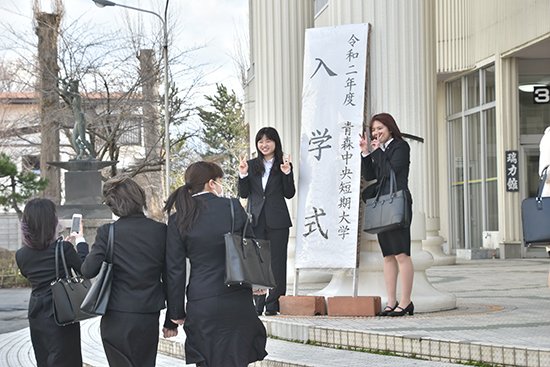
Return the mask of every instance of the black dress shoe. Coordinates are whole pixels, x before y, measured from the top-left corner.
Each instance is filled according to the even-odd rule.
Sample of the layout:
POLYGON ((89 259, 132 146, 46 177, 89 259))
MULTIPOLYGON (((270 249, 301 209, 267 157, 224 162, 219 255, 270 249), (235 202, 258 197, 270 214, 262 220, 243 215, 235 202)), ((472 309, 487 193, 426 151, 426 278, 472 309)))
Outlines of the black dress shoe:
POLYGON ((386 305, 384 309, 375 315, 380 316, 387 316, 398 307, 398 302, 396 302, 395 306, 392 307, 388 305, 386 305))
POLYGON ((394 317, 397 316, 403 316, 407 314, 407 313, 412 316, 414 313, 414 305, 412 301, 411 301, 407 307, 403 308, 399 306, 396 307, 395 310, 389 313, 388 316, 394 317))
POLYGON ((266 310, 264 313, 265 316, 274 316, 278 314, 278 312, 276 311, 270 311, 266 310))

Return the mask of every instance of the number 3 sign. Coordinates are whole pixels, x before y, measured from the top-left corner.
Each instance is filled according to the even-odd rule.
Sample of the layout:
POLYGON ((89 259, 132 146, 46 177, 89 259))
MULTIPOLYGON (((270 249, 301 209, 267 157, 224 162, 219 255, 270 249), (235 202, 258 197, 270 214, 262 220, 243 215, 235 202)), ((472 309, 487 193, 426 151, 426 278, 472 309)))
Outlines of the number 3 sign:
POLYGON ((533 94, 533 100, 535 104, 545 104, 550 103, 550 86, 536 86, 538 87, 534 87, 533 94))

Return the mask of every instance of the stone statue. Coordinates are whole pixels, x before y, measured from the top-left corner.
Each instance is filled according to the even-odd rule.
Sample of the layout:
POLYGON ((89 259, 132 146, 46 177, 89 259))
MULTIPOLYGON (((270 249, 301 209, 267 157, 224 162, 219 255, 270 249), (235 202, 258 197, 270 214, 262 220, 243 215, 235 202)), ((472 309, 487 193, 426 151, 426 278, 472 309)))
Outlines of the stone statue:
POLYGON ((90 143, 86 138, 86 122, 84 114, 82 110, 82 98, 79 92, 79 80, 63 79, 61 81, 60 95, 67 104, 70 105, 73 112, 74 120, 74 125, 71 138, 71 143, 76 153, 76 160, 87 159, 91 159, 95 158, 94 152, 90 143))

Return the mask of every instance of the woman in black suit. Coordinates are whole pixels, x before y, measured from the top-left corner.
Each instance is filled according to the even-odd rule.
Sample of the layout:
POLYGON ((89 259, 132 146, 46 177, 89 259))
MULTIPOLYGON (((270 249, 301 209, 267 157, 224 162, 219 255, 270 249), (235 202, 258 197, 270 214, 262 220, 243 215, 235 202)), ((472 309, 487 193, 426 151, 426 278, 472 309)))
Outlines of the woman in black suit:
POLYGON ((248 217, 237 199, 222 198, 223 190, 221 184, 223 173, 220 167, 211 162, 197 162, 190 165, 185 172, 185 184, 170 195, 164 209, 169 213, 174 206, 177 211, 169 217, 168 226, 166 260, 167 267, 168 317, 178 324, 183 324, 186 335, 185 348, 186 364, 194 363, 198 366, 217 367, 243 367, 266 356, 266 330, 256 314, 252 300, 251 286, 243 285, 226 286, 224 282, 225 270, 225 246, 224 235, 232 230, 232 221, 230 200, 234 202, 234 226, 236 233, 241 231, 248 217), (186 257, 190 260, 191 270, 186 295, 186 257), (185 295, 187 302, 184 308, 185 295))
MULTIPOLYGON (((114 225, 113 276, 109 301, 106 313, 102 317, 100 326, 103 345, 110 366, 146 367, 155 365, 159 335, 159 313, 165 306, 165 296, 161 279, 164 274, 165 244, 166 238, 166 225, 147 218, 142 211, 146 208, 146 198, 143 190, 132 178, 112 178, 104 184, 103 191, 104 203, 120 218, 112 224, 106 224, 98 228, 95 241, 89 254, 82 266, 82 274, 89 278, 96 277, 105 258, 108 240, 109 226, 114 225)), ((178 327, 168 322, 165 327, 178 327)))
POLYGON ((261 315, 265 305, 265 316, 277 315, 279 308, 279 297, 286 294, 287 262, 287 251, 289 235, 289 229, 292 225, 287 205, 285 199, 291 199, 295 194, 295 188, 292 167, 289 155, 283 157, 282 144, 278 133, 273 127, 264 127, 257 132, 255 140, 257 152, 257 158, 248 161, 241 159, 239 170, 238 192, 241 198, 248 198, 250 211, 253 217, 253 231, 258 238, 270 240, 272 269, 276 283, 276 287, 270 290, 266 300, 265 294, 255 296, 257 314, 261 315))
MULTIPOLYGON (((405 190, 409 200, 410 219, 412 216, 412 199, 408 186, 408 180, 410 161, 410 147, 403 137, 393 117, 387 113, 380 113, 372 117, 369 126, 371 141, 371 148, 369 153, 368 143, 363 135, 360 144, 362 155, 362 169, 363 177, 368 181, 376 179, 382 194, 388 194, 390 190, 389 174, 391 168, 395 173, 397 190, 405 190)), ((380 233, 377 236, 384 258, 384 276, 387 294, 387 304, 379 316, 402 316, 408 313, 413 316, 414 308, 411 298, 414 270, 410 255, 411 241, 410 226, 380 233), (401 293, 399 302, 397 303, 396 288, 398 273, 400 274, 401 293)), ((369 192, 373 195, 377 192, 369 187, 369 192)))
MULTIPOLYGON (((21 221, 21 226, 24 246, 16 252, 16 261, 22 275, 30 281, 32 288, 28 310, 28 317, 32 343, 38 367, 55 367, 62 366, 71 367, 82 366, 82 361, 80 341, 80 324, 76 323, 64 326, 58 326, 55 322, 53 314, 52 295, 50 284, 56 279, 55 258, 56 239, 58 223, 55 204, 47 199, 38 198, 30 200, 25 206, 21 221)), ((79 255, 75 250, 72 244, 64 241, 62 245, 68 267, 80 273, 82 261, 79 254, 83 257, 88 253, 88 247, 84 242, 77 245, 79 255)), ((64 276, 63 264, 59 263, 59 272, 64 276)))

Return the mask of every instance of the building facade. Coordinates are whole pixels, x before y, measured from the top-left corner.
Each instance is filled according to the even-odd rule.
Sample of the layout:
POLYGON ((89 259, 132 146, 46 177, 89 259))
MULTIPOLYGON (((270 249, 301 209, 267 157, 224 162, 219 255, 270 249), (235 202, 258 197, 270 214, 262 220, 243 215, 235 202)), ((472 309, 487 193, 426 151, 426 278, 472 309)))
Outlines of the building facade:
POLYGON ((371 23, 369 70, 367 81, 366 115, 387 111, 394 115, 402 131, 423 138, 423 143, 411 141, 411 188, 415 202, 415 216, 423 218, 417 225, 425 249, 437 257, 437 248, 446 248, 446 253, 471 258, 488 256, 518 253, 524 256, 539 256, 537 252, 523 250, 520 209, 522 198, 535 195, 538 184, 539 141, 550 120, 550 0, 454 0, 270 0, 260 1, 250 0, 251 67, 247 92, 247 116, 253 133, 266 124, 282 131, 283 144, 297 163, 299 154, 300 114, 304 32, 306 28, 358 23, 371 23))

